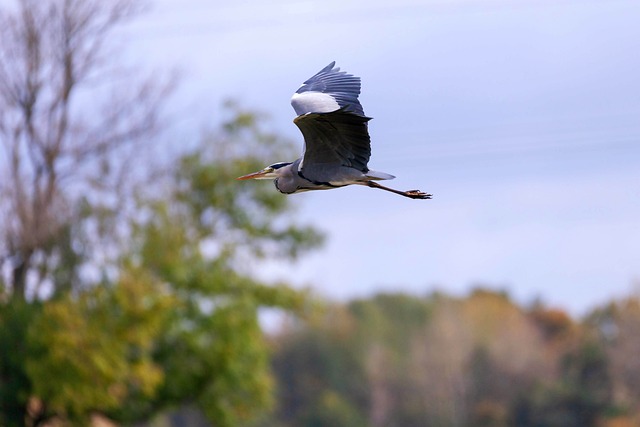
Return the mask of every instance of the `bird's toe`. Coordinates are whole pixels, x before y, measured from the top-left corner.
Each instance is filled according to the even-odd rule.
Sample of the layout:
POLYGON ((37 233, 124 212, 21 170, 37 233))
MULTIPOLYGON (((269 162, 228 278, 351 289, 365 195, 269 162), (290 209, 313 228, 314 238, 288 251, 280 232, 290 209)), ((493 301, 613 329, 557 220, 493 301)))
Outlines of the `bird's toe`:
POLYGON ((406 195, 412 198, 419 199, 431 199, 433 195, 426 193, 425 193, 419 190, 410 190, 405 192, 406 195))

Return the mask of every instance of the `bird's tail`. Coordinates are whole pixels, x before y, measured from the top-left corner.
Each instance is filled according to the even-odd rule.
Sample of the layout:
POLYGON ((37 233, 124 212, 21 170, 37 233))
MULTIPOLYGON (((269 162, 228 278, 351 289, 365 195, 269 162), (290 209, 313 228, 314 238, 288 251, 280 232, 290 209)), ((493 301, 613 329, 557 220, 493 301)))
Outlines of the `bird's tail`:
POLYGON ((375 171, 369 170, 371 171, 366 172, 366 177, 370 180, 388 180, 393 179, 396 177, 395 176, 383 172, 375 171))

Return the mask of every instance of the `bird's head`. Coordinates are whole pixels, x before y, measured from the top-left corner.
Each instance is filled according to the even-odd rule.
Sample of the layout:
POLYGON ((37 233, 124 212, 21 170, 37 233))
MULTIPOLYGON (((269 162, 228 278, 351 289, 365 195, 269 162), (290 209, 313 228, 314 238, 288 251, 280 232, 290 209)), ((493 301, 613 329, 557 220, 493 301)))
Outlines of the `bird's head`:
POLYGON ((285 167, 292 164, 287 162, 279 162, 266 167, 259 171, 236 178, 238 180, 261 179, 276 179, 280 177, 285 171, 285 167))

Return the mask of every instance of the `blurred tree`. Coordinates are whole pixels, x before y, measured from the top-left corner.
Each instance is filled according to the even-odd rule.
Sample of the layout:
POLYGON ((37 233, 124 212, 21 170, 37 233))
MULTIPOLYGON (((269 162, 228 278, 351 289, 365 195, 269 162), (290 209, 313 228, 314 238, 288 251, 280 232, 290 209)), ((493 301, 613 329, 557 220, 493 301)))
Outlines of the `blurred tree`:
POLYGON ((322 242, 321 235, 311 228, 296 225, 288 214, 293 202, 262 183, 239 184, 232 179, 262 164, 265 159, 292 148, 276 134, 265 131, 259 116, 229 104, 229 119, 194 151, 180 156, 168 170, 145 170, 152 156, 141 157, 141 143, 156 137, 162 106, 171 84, 158 82, 158 77, 140 80, 128 68, 119 73, 110 48, 115 29, 142 10, 136 0, 18 0, 0 8, 0 144, 3 150, 0 159, 0 331, 0 426, 38 425, 54 417, 56 422, 84 425, 93 413, 104 413, 117 420, 131 422, 147 418, 159 410, 189 402, 199 407, 216 426, 238 426, 258 418, 272 403, 268 350, 258 322, 259 309, 266 306, 302 311, 310 304, 306 295, 281 284, 271 286, 252 278, 253 266, 274 254, 291 260, 322 242), (146 192, 135 192, 141 172, 156 172, 146 192))
POLYGON ((509 374, 496 365, 493 359, 485 347, 481 345, 476 347, 470 356, 469 365, 469 381, 470 385, 469 396, 470 404, 469 425, 481 427, 496 427, 508 425, 508 407, 510 402, 506 399, 504 393, 513 393, 513 388, 509 383, 512 379, 509 374))
POLYGON ((28 360, 30 352, 26 339, 29 324, 40 306, 34 304, 28 304, 23 301, 16 301, 10 304, 0 302, 0 426, 24 426, 28 399, 31 392, 31 381, 27 374, 24 360, 28 360))
POLYGON ((474 340, 469 321, 463 316, 463 302, 444 296, 436 296, 436 301, 430 322, 426 324, 422 331, 414 336, 410 355, 411 389, 415 390, 413 400, 416 401, 413 406, 418 408, 412 416, 421 423, 414 422, 410 425, 461 426, 466 422, 469 412, 467 396, 469 385, 469 378, 466 371, 466 364, 474 346, 474 340))
MULTIPOLYGON (((205 137, 202 146, 178 160, 173 182, 168 193, 148 205, 147 218, 136 227, 134 255, 139 266, 149 271, 159 280, 168 285, 178 304, 172 315, 172 323, 157 342, 156 361, 164 368, 166 380, 158 391, 158 398, 150 409, 175 405, 188 399, 198 405, 216 426, 236 426, 253 419, 272 404, 272 382, 268 360, 268 347, 258 323, 258 309, 269 306, 302 312, 310 302, 305 293, 292 290, 284 284, 269 286, 252 278, 251 273, 259 260, 276 256, 280 259, 293 259, 322 242, 322 236, 312 228, 296 225, 289 214, 293 202, 262 183, 240 184, 233 179, 279 153, 291 149, 291 145, 263 129, 259 116, 239 109, 231 104, 229 110, 231 116, 219 130, 205 137)), ((135 408, 121 414, 131 417, 135 408)))
POLYGON ((353 301, 346 306, 336 305, 328 308, 324 316, 307 325, 282 334, 276 341, 275 372, 279 381, 278 418, 285 425, 385 425, 421 425, 414 416, 422 404, 420 397, 416 396, 409 380, 415 373, 410 370, 411 336, 423 329, 432 305, 423 299, 399 294, 381 294, 370 298, 353 301))
POLYGON ((377 294, 373 298, 353 301, 348 307, 358 321, 353 340, 366 371, 369 392, 368 413, 369 425, 376 426, 398 425, 409 426, 423 424, 424 418, 420 410, 422 403, 416 393, 412 379, 415 375, 411 363, 413 338, 423 330, 433 309, 431 301, 407 295, 397 294, 377 294))
POLYGON ((260 149, 274 152, 290 149, 290 145, 275 135, 264 131, 257 116, 230 105, 230 118, 219 130, 203 139, 203 144, 177 160, 174 170, 167 173, 163 191, 151 200, 141 200, 138 215, 134 217, 129 252, 123 253, 117 283, 79 290, 63 298, 45 302, 43 312, 32 325, 29 335, 34 351, 27 361, 27 372, 34 385, 33 392, 43 400, 45 415, 54 414, 81 425, 97 410, 125 423, 148 419, 161 410, 184 404, 195 404, 215 426, 240 426, 258 419, 273 403, 273 387, 268 358, 269 350, 258 321, 259 308, 268 306, 304 313, 311 302, 306 293, 292 290, 284 284, 268 285, 254 279, 251 274, 256 262, 276 254, 289 260, 321 243, 322 238, 315 230, 295 224, 287 214, 291 201, 263 185, 239 185, 232 179, 261 162, 260 149))
POLYGON ((577 322, 561 310, 538 306, 524 310, 503 294, 480 289, 463 299, 436 294, 425 299, 404 295, 380 295, 352 302, 346 307, 330 308, 328 316, 320 322, 284 332, 277 340, 276 370, 282 397, 277 420, 283 425, 300 425, 303 420, 312 420, 320 425, 345 417, 344 425, 354 422, 375 426, 504 426, 509 425, 547 427, 636 425, 640 415, 635 405, 635 364, 637 354, 638 299, 631 298, 597 309, 583 322, 577 322), (336 398, 340 405, 328 405, 336 398), (358 385, 366 384, 364 392, 358 385))
POLYGON ((273 360, 274 371, 279 381, 277 417, 285 426, 312 425, 324 426, 333 425, 356 426, 364 425, 365 415, 366 381, 362 366, 359 362, 357 349, 353 344, 354 320, 345 307, 338 305, 327 309, 321 318, 315 319, 307 326, 295 330, 277 340, 277 351, 273 360))
POLYGON ((583 337, 582 342, 575 349, 566 353, 560 366, 560 376, 553 382, 540 383, 528 393, 520 395, 520 399, 514 406, 514 419, 517 425, 526 426, 555 427, 595 427, 599 425, 611 407, 611 396, 612 386, 611 379, 608 373, 608 361, 603 348, 589 337, 583 337))
POLYGON ((640 391, 640 338, 640 297, 634 296, 618 301, 614 301, 601 308, 595 310, 588 316, 587 324, 598 337, 604 348, 610 363, 609 367, 613 385, 612 396, 614 402, 621 412, 640 414, 640 402, 638 398, 640 391))
POLYGON ((154 281, 146 271, 131 270, 122 273, 117 283, 112 286, 101 286, 81 291, 77 297, 70 294, 45 304, 42 315, 31 325, 28 338, 33 352, 25 357, 27 371, 34 384, 33 393, 45 402, 37 418, 45 419, 54 414, 83 425, 88 424, 90 415, 95 411, 103 412, 118 407, 133 396, 151 397, 163 379, 163 370, 151 359, 155 340, 167 326, 167 316, 173 304, 171 295, 163 289, 162 284, 154 281))
POLYGON ((316 404, 307 408, 306 412, 303 412, 295 425, 301 425, 309 427, 332 427, 336 426, 347 427, 362 427, 368 424, 356 408, 353 407, 345 397, 333 392, 324 390, 318 397, 316 404))
MULTIPOLYGON (((76 278, 82 259, 91 253, 81 246, 88 243, 79 238, 82 228, 75 224, 72 230, 69 225, 88 218, 86 214, 90 209, 93 228, 100 231, 100 223, 121 210, 123 198, 115 195, 131 181, 125 177, 133 170, 125 160, 125 149, 140 149, 139 144, 150 139, 159 129, 159 118, 170 84, 161 82, 161 77, 137 78, 134 70, 117 68, 112 36, 118 27, 141 11, 141 2, 136 0, 18 0, 3 5, 0 11, 0 145, 0 196, 3 202, 0 208, 0 293, 12 299, 38 298, 44 294, 55 294, 77 284, 76 278), (70 280, 62 282, 52 280, 52 275, 62 269, 70 280)), ((114 234, 112 227, 100 234, 104 237, 114 234)), ((99 254, 106 254, 95 250, 94 267, 99 254)))
POLYGON ((341 425, 364 423, 373 426, 504 426, 509 425, 547 427, 636 425, 640 415, 634 405, 637 351, 638 300, 634 298, 616 302, 594 311, 585 322, 577 322, 561 310, 548 308, 539 303, 535 308, 523 309, 501 293, 479 289, 464 299, 435 294, 425 299, 404 295, 379 295, 327 310, 330 314, 320 322, 284 332, 277 340, 276 369, 281 395, 278 421, 283 425, 300 425, 308 421, 341 425), (335 397, 339 405, 329 405, 335 397), (364 392, 358 385, 366 384, 364 392))
POLYGON ((414 338, 412 357, 413 387, 422 400, 422 413, 429 425, 464 425, 478 423, 497 425, 508 423, 508 411, 519 392, 523 392, 535 381, 553 377, 553 366, 546 361, 542 335, 524 311, 501 293, 479 289, 463 300, 437 296, 431 319, 422 332, 414 338))
POLYGON ((568 391, 567 406, 576 421, 573 425, 580 426, 596 426, 600 418, 611 405, 612 385, 609 369, 609 362, 602 345, 588 337, 581 347, 577 351, 568 355, 563 366, 563 381, 568 391))
POLYGON ((568 335, 571 335, 573 330, 575 329, 575 324, 567 313, 558 309, 549 309, 542 306, 538 306, 531 309, 530 316, 535 322, 547 341, 560 340, 568 335))
POLYGON ((38 299, 47 297, 62 298, 69 291, 81 285, 81 267, 91 260, 95 272, 100 257, 110 252, 106 245, 99 248, 97 239, 86 239, 88 232, 111 239, 114 234, 113 221, 126 199, 120 196, 127 180, 124 172, 131 170, 126 163, 125 149, 134 149, 158 132, 158 117, 171 84, 161 82, 158 77, 138 79, 132 70, 118 71, 111 57, 115 52, 111 43, 114 30, 141 11, 140 2, 133 0, 17 0, 3 3, 0 9, 0 189, 0 327, 0 347, 7 356, 0 358, 0 425, 20 425, 24 423, 26 404, 33 390, 33 381, 25 369, 29 355, 27 338, 30 326, 42 307, 38 299))

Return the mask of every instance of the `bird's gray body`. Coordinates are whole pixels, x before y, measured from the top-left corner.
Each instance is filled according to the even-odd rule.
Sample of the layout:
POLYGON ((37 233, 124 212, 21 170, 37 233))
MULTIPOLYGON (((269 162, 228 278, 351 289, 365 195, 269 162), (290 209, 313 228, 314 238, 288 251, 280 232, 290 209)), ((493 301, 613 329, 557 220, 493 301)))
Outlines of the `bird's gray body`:
POLYGON ((314 173, 307 170, 303 173, 300 168, 303 158, 299 158, 290 164, 283 166, 279 175, 274 181, 276 187, 281 193, 288 194, 312 190, 333 189, 357 183, 363 183, 368 180, 392 179, 391 175, 373 171, 363 172, 348 166, 341 166, 329 165, 325 167, 318 168, 318 173, 314 173))
POLYGON ((361 88, 360 78, 342 71, 333 62, 305 82, 293 95, 291 103, 298 116, 293 120, 303 134, 305 145, 302 157, 291 163, 276 163, 258 172, 241 177, 238 179, 273 179, 279 192, 290 194, 312 190, 330 189, 355 184, 379 188, 413 198, 430 198, 430 195, 415 190, 402 192, 384 187, 374 182, 378 180, 394 179, 393 175, 369 170, 368 165, 371 154, 370 137, 368 131, 368 121, 372 119, 367 117, 358 99, 361 88))

